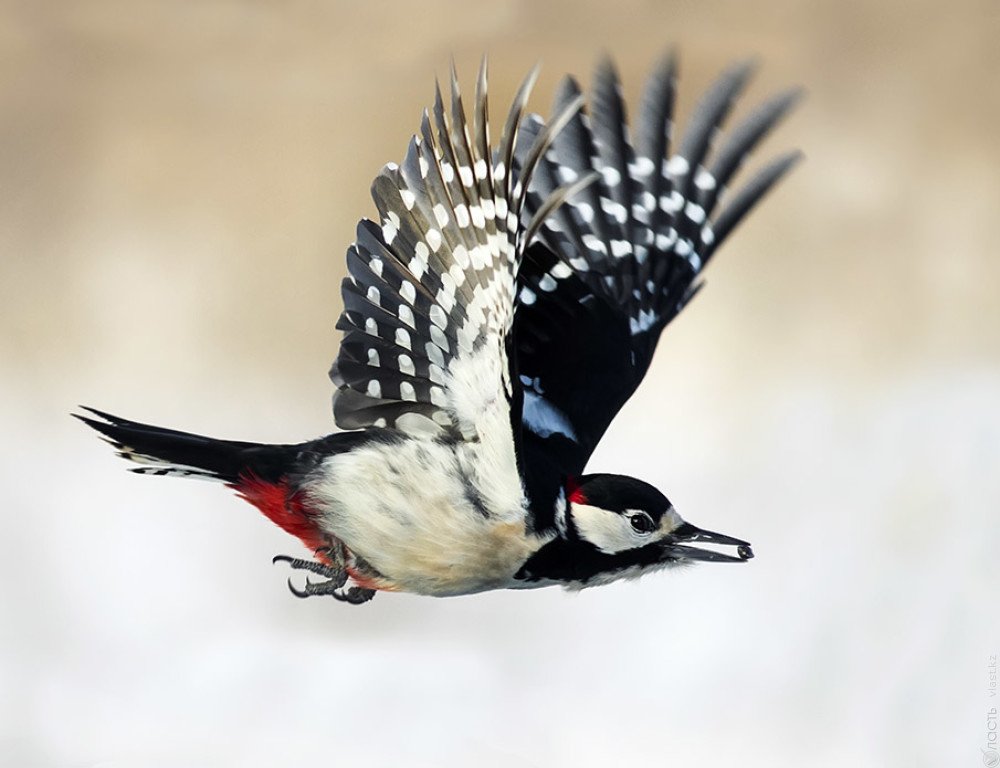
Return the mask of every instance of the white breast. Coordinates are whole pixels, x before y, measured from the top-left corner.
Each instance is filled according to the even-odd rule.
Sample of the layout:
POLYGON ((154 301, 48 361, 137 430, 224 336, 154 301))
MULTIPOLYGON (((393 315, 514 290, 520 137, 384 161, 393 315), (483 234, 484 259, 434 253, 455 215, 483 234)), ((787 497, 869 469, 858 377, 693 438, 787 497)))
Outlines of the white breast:
POLYGON ((456 595, 510 586, 514 572, 546 541, 525 532, 525 500, 515 473, 516 493, 508 477, 499 479, 493 465, 497 459, 480 443, 448 444, 431 440, 409 439, 397 444, 368 446, 328 458, 304 484, 310 506, 320 511, 323 529, 340 540, 401 590, 430 595, 456 595))

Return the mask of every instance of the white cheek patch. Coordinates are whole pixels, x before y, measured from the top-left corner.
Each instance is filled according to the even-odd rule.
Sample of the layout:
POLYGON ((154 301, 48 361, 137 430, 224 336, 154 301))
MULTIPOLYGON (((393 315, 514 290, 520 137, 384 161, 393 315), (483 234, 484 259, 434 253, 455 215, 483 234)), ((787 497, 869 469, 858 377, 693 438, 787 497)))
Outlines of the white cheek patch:
POLYGON ((631 526, 629 513, 621 514, 588 505, 572 504, 572 517, 581 538, 593 544, 606 554, 613 554, 641 547, 657 539, 657 531, 644 535, 637 533, 631 526))

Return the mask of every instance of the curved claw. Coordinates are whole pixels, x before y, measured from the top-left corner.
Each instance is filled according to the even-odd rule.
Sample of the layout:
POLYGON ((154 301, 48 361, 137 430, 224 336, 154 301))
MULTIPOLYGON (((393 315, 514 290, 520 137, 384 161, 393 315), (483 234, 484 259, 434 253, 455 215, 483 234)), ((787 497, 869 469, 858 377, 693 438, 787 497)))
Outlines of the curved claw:
POLYGON ((288 587, 291 593, 295 596, 299 598, 306 598, 310 596, 309 592, 302 591, 297 589, 292 582, 290 577, 287 582, 288 587))
POLYGON ((313 582, 306 574, 304 587, 300 589, 294 586, 290 577, 287 583, 290 591, 297 597, 302 598, 320 595, 331 595, 340 600, 351 603, 364 602, 371 598, 363 594, 371 590, 362 590, 358 591, 353 587, 343 598, 336 593, 343 588, 348 579, 348 572, 342 567, 314 562, 285 555, 277 555, 272 558, 272 563, 287 563, 293 570, 301 570, 317 574, 326 577, 326 581, 313 582))
POLYGON ((375 594, 375 590, 358 587, 351 587, 345 592, 332 592, 331 595, 338 601, 354 605, 359 605, 371 600, 375 594))
POLYGON ((335 565, 331 565, 282 555, 279 555, 272 558, 272 563, 287 563, 293 570, 305 570, 329 578, 338 579, 343 569, 335 565))

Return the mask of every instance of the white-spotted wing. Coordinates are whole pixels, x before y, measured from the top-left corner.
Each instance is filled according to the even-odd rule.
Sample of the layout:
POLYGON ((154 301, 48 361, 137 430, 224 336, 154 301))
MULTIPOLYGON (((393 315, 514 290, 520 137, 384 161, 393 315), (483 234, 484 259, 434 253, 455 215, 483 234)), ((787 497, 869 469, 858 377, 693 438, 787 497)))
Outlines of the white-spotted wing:
MULTIPOLYGON (((514 427, 514 441, 520 431, 519 419, 512 419, 510 405, 518 396, 508 362, 517 276, 528 229, 522 225, 525 190, 533 165, 569 112, 535 135, 536 151, 524 149, 526 160, 514 168, 514 147, 535 73, 528 76, 514 100, 497 148, 490 144, 485 64, 477 82, 473 120, 468 123, 454 72, 449 116, 438 89, 432 117, 425 112, 420 135, 412 139, 403 165, 387 165, 373 182, 372 192, 380 222, 362 220, 347 255, 349 274, 342 286, 344 310, 337 327, 346 333, 330 375, 337 387, 334 399, 335 420, 341 428, 390 427, 412 434, 478 440, 485 430, 514 427)), ((535 200, 535 208, 543 215, 565 192, 535 200)))
MULTIPOLYGON (((671 147, 676 68, 672 55, 660 62, 647 83, 632 141, 617 73, 607 60, 599 66, 586 114, 577 114, 557 136, 533 174, 524 215, 529 216, 557 188, 595 170, 600 178, 547 217, 527 250, 520 277, 516 366, 524 389, 523 423, 527 434, 567 475, 580 473, 608 425, 645 376, 660 333, 701 287, 698 276, 717 248, 748 211, 797 160, 798 152, 783 155, 763 168, 716 212, 717 202, 746 156, 792 106, 799 92, 785 92, 763 103, 731 131, 714 154, 710 145, 750 76, 749 65, 729 68, 701 99, 675 152, 671 147)), ((564 82, 556 97, 557 106, 580 97, 579 85, 571 78, 564 82)), ((524 147, 544 125, 534 114, 524 121, 524 147)))

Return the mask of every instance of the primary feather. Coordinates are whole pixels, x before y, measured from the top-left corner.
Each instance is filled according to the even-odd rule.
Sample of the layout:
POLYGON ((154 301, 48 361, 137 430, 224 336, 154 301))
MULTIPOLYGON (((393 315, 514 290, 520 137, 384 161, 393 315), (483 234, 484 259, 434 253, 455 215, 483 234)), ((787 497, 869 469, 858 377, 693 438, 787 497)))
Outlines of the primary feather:
POLYGON ((386 165, 371 187, 381 224, 363 220, 347 256, 350 276, 343 282, 344 311, 337 326, 346 332, 330 376, 338 387, 334 400, 335 419, 341 428, 392 427, 411 434, 444 435, 467 440, 479 437, 490 410, 506 412, 515 392, 507 353, 513 321, 515 287, 525 239, 521 225, 523 201, 534 163, 552 139, 552 130, 539 130, 533 138, 538 150, 516 169, 512 166, 514 146, 535 73, 530 74, 515 97, 495 154, 490 148, 485 62, 478 78, 472 127, 467 121, 456 76, 452 74, 450 120, 438 89, 432 119, 425 111, 420 135, 412 139, 403 165, 386 165))
MULTIPOLYGON (((566 475, 581 472, 608 425, 644 377, 661 331, 700 289, 698 279, 706 263, 740 220, 798 159, 798 152, 784 155, 762 169, 716 213, 717 203, 746 156, 794 105, 799 91, 787 91, 765 102, 734 128, 714 156, 711 147, 753 71, 749 64, 738 64, 725 71, 699 102, 676 149, 671 148, 676 71, 674 56, 665 56, 649 78, 635 125, 633 144, 617 71, 607 59, 598 66, 586 113, 575 114, 551 146, 533 176, 524 215, 530 217, 557 186, 596 171, 598 180, 547 218, 528 248, 520 277, 517 366, 526 390, 522 418, 530 440, 541 441, 566 475)), ((576 80, 567 77, 556 94, 556 108, 581 94, 576 80)), ((543 130, 544 121, 533 115, 524 122, 527 138, 543 130)))

